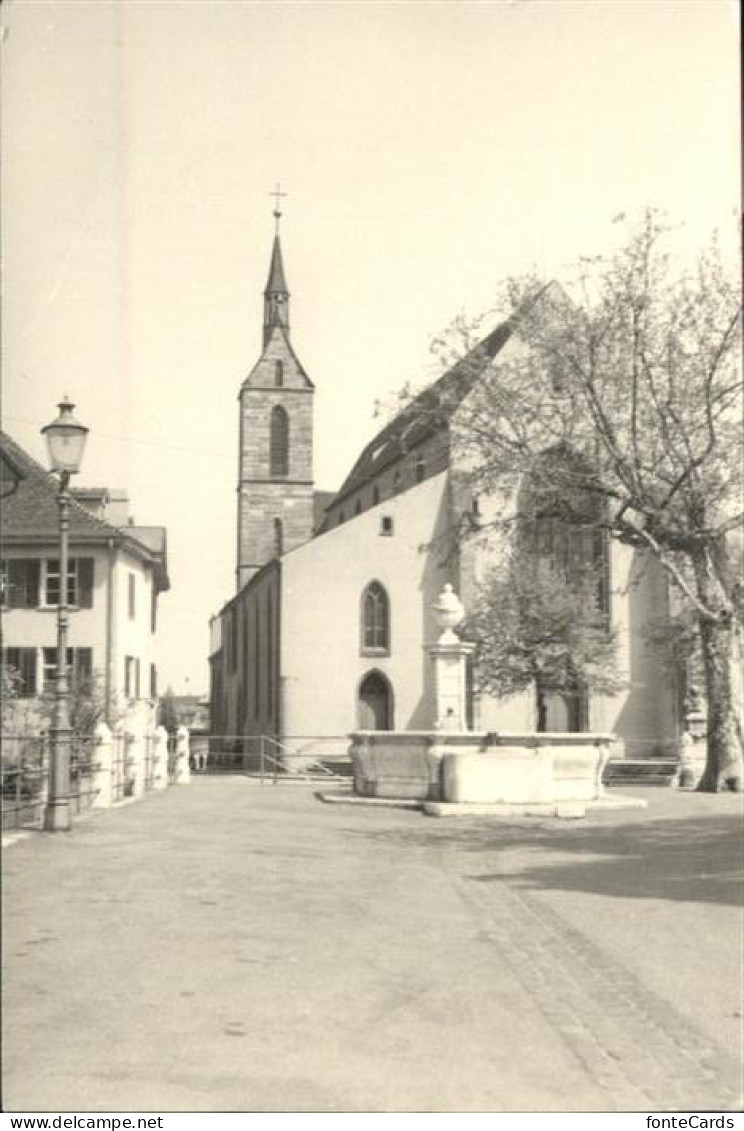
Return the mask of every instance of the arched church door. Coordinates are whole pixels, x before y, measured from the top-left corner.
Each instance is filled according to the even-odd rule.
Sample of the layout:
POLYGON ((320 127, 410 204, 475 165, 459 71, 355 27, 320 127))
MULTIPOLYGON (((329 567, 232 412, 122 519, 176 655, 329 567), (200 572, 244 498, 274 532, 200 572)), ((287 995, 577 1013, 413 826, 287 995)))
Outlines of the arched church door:
POLYGON ((537 707, 538 719, 537 728, 538 732, 569 733, 583 732, 587 730, 587 708, 586 697, 578 690, 571 692, 538 688, 537 707))
POLYGON ((391 730, 393 722, 392 693, 388 681, 378 672, 372 672, 365 677, 360 686, 358 708, 359 726, 361 730, 391 730))

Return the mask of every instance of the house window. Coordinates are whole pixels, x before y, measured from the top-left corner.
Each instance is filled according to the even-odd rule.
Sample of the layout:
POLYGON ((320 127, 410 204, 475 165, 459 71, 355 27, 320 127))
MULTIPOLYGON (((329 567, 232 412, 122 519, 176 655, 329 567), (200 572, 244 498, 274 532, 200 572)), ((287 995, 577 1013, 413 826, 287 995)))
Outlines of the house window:
POLYGON ((400 470, 395 470, 393 477, 393 489, 396 493, 400 489, 401 479, 401 474, 400 470))
POLYGON ((35 696, 37 692, 37 648, 23 648, 11 647, 3 650, 3 656, 6 672, 9 668, 17 680, 16 687, 16 693, 19 698, 27 698, 35 696))
POLYGON ((140 659, 135 657, 125 656, 125 681, 124 693, 126 698, 131 699, 138 699, 140 696, 140 659))
POLYGON ((343 510, 343 509, 339 511, 338 518, 338 524, 340 525, 344 523, 345 521, 345 514, 343 510))
POLYGON ((379 504, 380 500, 380 491, 379 486, 375 484, 373 488, 372 495, 372 505, 374 506, 379 504))
POLYGON ((376 581, 369 584, 365 589, 362 600, 362 654, 376 653, 389 653, 390 647, 390 614, 388 597, 384 587, 376 581))
POLYGON ((150 667, 150 698, 154 700, 157 698, 157 668, 155 664, 151 662, 150 667))
POLYGON ((128 575, 128 616, 130 620, 134 620, 136 615, 136 575, 130 572, 128 575))
POLYGON ((270 420, 269 456, 270 476, 274 478, 283 478, 289 474, 289 419, 286 411, 282 406, 278 405, 272 409, 270 420))
POLYGON ((415 478, 417 483, 422 482, 425 476, 425 462, 423 457, 419 456, 416 461, 415 466, 415 478))
POLYGON ((392 536, 394 532, 394 521, 392 516, 386 515, 381 517, 380 532, 381 535, 392 536))
MULTIPOLYGON (((67 648, 67 657, 68 673, 72 689, 80 689, 92 679, 92 648, 67 648)), ((43 671, 43 689, 46 693, 55 689, 57 675, 57 650, 54 646, 42 649, 43 671)))
POLYGON ((275 387, 282 387, 284 383, 284 368, 282 360, 275 360, 274 367, 275 387))
MULTIPOLYGON (((69 558, 68 563, 67 592, 67 606, 82 608, 91 608, 93 603, 93 589, 94 567, 92 558, 69 558)), ((41 561, 41 591, 44 597, 43 605, 47 607, 55 607, 59 605, 60 591, 60 559, 46 559, 41 561)))
MULTIPOLYGON (((59 559, 48 559, 45 563, 44 603, 48 606, 58 606, 60 599, 60 564, 59 559)), ((77 576, 77 559, 72 558, 68 560, 67 597, 67 605, 76 606, 78 597, 77 576)))
POLYGON ((362 504, 361 499, 357 498, 355 505, 354 511, 355 515, 360 515, 362 508, 362 504))

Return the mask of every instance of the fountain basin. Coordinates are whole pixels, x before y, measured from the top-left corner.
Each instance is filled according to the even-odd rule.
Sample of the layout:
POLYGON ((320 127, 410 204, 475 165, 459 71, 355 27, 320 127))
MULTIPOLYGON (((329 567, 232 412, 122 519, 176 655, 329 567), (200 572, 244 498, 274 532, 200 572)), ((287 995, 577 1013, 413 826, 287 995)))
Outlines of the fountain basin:
POLYGON ((609 734, 512 732, 504 733, 420 731, 416 732, 355 732, 351 737, 351 757, 354 768, 354 792, 363 797, 409 799, 460 804, 542 804, 595 800, 603 796, 602 773, 615 737, 609 734))

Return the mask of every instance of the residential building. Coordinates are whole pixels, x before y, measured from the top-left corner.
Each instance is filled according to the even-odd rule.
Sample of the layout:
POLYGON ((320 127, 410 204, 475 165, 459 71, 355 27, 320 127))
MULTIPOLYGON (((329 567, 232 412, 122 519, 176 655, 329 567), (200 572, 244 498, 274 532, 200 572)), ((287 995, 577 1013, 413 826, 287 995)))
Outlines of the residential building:
POLYGON ((4 665, 16 672, 19 683, 13 711, 13 726, 36 725, 39 720, 39 699, 55 685, 57 614, 62 584, 66 584, 69 607, 69 662, 73 687, 94 677, 108 706, 111 722, 122 716, 150 725, 158 692, 155 643, 159 597, 169 589, 165 527, 136 525, 129 514, 126 491, 71 487, 68 578, 60 578, 58 540, 58 481, 6 434, 0 433, 3 460, 22 473, 15 490, 3 500, 2 529, 2 640, 4 665))

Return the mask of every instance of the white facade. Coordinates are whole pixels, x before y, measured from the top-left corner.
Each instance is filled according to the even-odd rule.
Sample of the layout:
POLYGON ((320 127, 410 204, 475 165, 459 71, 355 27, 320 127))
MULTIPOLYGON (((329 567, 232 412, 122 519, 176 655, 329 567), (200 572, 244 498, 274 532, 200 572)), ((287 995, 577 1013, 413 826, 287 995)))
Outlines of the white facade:
MULTIPOLYGON (((70 557, 93 559, 92 603, 90 608, 71 606, 69 612, 68 646, 74 651, 90 650, 89 669, 112 704, 112 721, 121 716, 151 721, 156 689, 156 639, 152 621, 153 567, 120 548, 72 544, 70 557), (134 584, 134 607, 130 609, 128 593, 134 584)), ((14 721, 30 721, 36 717, 35 699, 53 686, 45 676, 45 650, 55 651, 57 634, 57 605, 45 602, 44 583, 45 562, 55 558, 57 549, 51 544, 25 549, 14 547, 5 551, 4 562, 38 560, 41 564, 40 604, 35 608, 3 608, 3 646, 6 656, 14 657, 15 650, 35 650, 35 695, 22 695, 15 704, 14 721)))
POLYGON ((457 582, 446 560, 447 498, 447 474, 439 474, 359 515, 287 554, 282 561, 282 607, 281 630, 283 732, 288 735, 345 734, 358 727, 357 702, 360 683, 369 671, 379 670, 392 686, 394 705, 393 723, 397 729, 422 729, 429 725, 433 704, 432 667, 426 648, 438 636, 432 608, 445 582, 457 582), (366 586, 375 580, 385 588, 390 600, 390 645, 388 653, 365 653, 361 642, 362 600, 366 586), (383 519, 392 520, 392 533, 383 533, 383 519))

